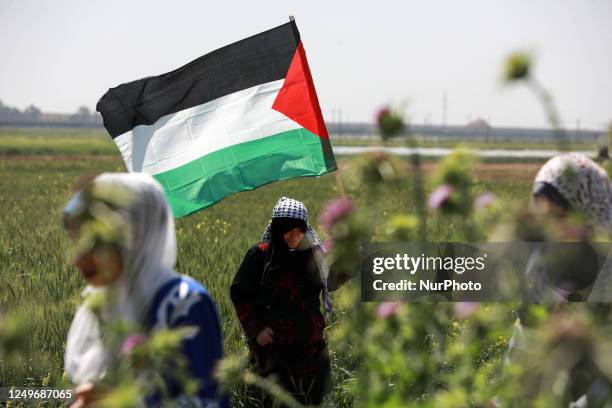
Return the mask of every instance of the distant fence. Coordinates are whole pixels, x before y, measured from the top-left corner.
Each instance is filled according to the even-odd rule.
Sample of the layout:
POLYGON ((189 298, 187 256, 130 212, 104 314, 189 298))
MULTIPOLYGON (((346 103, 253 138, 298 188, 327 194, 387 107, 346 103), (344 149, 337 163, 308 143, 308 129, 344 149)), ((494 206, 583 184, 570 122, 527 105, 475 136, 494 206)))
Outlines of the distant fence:
MULTIPOLYGON (((482 128, 462 126, 416 125, 411 125, 404 134, 411 133, 429 138, 446 140, 451 139, 502 140, 524 140, 545 142, 554 140, 556 136, 554 131, 550 129, 498 127, 482 128)), ((328 123, 327 127, 331 135, 336 137, 367 138, 377 137, 378 132, 374 125, 364 123, 328 123)), ((570 141, 597 142, 607 132, 603 131, 589 130, 566 129, 562 130, 570 141)))
MULTIPOLYGON (((411 125, 406 132, 410 132, 427 138, 444 140, 453 139, 466 139, 500 141, 505 140, 520 140, 540 142, 552 141, 555 137, 554 131, 549 129, 529 128, 494 127, 484 128, 461 126, 417 125, 411 125)), ((0 120, 0 127, 50 127, 57 128, 61 127, 90 128, 98 129, 103 128, 102 119, 80 121, 73 119, 43 120, 0 120)), ((376 138, 378 133, 374 125, 367 123, 328 123, 327 127, 330 134, 335 138, 376 138)), ((591 142, 595 143, 605 135, 606 131, 566 129, 565 134, 570 141, 591 142)))

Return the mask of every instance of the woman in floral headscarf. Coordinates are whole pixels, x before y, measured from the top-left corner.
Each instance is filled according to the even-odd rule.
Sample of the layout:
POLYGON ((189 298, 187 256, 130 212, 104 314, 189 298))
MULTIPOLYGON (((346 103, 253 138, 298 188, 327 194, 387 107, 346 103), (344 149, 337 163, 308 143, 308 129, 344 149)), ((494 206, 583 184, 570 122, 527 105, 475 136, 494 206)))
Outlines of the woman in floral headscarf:
POLYGON ((584 216, 589 226, 602 228, 609 232, 612 228, 612 190, 607 172, 594 162, 584 155, 575 152, 556 156, 549 160, 539 171, 534 182, 533 193, 536 206, 545 207, 544 210, 560 211, 564 213, 574 211, 584 216))
MULTIPOLYGON (((612 301, 612 264, 591 244, 596 230, 607 234, 612 233, 612 188, 606 171, 586 156, 576 153, 568 153, 553 157, 540 170, 535 178, 533 188, 533 202, 536 213, 552 219, 561 232, 560 240, 566 243, 549 242, 539 247, 532 255, 527 263, 524 283, 523 300, 509 345, 507 361, 511 362, 526 356, 533 345, 528 339, 527 334, 530 328, 538 327, 543 322, 533 317, 530 304, 544 305, 550 314, 549 323, 554 322, 557 315, 561 317, 571 310, 587 310, 603 322, 607 321, 610 309, 608 304, 612 301), (583 305, 570 306, 572 302, 588 302, 583 305)), ((565 361, 572 361, 567 380, 571 391, 567 398, 570 407, 595 406, 595 401, 609 398, 612 388, 592 359, 591 350, 579 351, 575 348, 565 352, 565 361)), ((577 333, 588 338, 589 333, 577 333)))
MULTIPOLYGON (((330 362, 326 342, 323 335, 325 323, 321 308, 320 298, 322 293, 326 309, 329 305, 326 287, 326 274, 319 237, 309 225, 307 208, 300 202, 283 196, 274 207, 272 219, 266 228, 261 242, 249 249, 231 285, 231 297, 239 319, 247 336, 249 346, 256 360, 258 372, 264 376, 274 375, 285 389, 303 404, 318 405, 331 386, 330 362)), ((272 404, 262 396, 259 402, 263 407, 272 404)))
POLYGON ((552 247, 562 248, 547 258, 545 263, 540 251, 530 258, 527 269, 527 283, 531 286, 528 295, 530 301, 543 302, 560 297, 570 301, 602 301, 601 296, 608 296, 608 280, 606 272, 589 244, 597 230, 606 234, 612 233, 612 188, 606 171, 586 156, 576 153, 569 153, 553 157, 540 169, 534 181, 533 190, 534 205, 536 212, 557 219, 556 225, 561 229, 563 241, 575 242, 571 245, 552 247))

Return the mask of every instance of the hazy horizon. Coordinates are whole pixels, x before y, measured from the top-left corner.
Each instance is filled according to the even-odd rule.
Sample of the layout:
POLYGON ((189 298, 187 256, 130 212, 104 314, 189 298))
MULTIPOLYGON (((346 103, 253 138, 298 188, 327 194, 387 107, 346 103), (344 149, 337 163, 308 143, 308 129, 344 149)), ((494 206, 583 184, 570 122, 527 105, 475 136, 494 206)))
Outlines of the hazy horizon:
POLYGON ((187 1, 179 5, 152 1, 94 3, 62 0, 55 3, 0 0, 0 56, 0 99, 7 105, 23 109, 32 103, 46 112, 69 113, 84 105, 93 110, 98 99, 108 88, 146 76, 162 74, 224 45, 284 23, 290 14, 296 16, 326 120, 337 120, 341 109, 343 122, 371 122, 376 110, 384 105, 407 106, 407 115, 412 123, 423 123, 428 115, 430 124, 442 123, 443 93, 447 93, 447 124, 461 125, 480 117, 497 127, 547 127, 545 116, 535 98, 524 87, 504 87, 500 80, 504 58, 513 51, 526 50, 534 54, 534 74, 553 96, 565 127, 588 129, 605 129, 612 121, 612 82, 608 79, 612 70, 612 2, 605 0, 579 2, 570 0, 502 1, 477 0, 462 3, 438 0, 425 3, 380 1, 375 6, 343 1, 330 3, 314 1, 308 3, 272 1, 264 3, 238 2, 214 3, 187 1))

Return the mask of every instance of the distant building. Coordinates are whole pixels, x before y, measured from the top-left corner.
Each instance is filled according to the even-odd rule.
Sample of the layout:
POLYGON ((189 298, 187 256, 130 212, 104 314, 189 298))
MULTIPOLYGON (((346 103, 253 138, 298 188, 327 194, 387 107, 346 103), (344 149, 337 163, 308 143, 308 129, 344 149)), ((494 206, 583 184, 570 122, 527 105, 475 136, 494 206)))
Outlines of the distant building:
POLYGON ((487 130, 491 129, 491 127, 488 122, 481 118, 477 119, 469 122, 466 126, 466 128, 471 129, 483 130, 487 130))

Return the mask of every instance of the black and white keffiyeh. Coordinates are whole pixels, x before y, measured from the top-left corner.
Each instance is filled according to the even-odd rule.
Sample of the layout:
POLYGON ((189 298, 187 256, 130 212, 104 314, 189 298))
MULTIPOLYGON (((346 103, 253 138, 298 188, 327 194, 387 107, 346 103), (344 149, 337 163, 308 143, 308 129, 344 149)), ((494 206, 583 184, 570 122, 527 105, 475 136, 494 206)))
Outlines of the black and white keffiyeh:
MULTIPOLYGON (((272 219, 279 218, 292 218, 301 220, 305 222, 307 227, 305 235, 309 240, 312 246, 314 255, 319 266, 319 270, 323 284, 323 301, 325 312, 330 313, 332 309, 332 305, 327 284, 327 280, 329 272, 327 263, 324 258, 325 252, 322 241, 314 229, 308 223, 308 211, 305 205, 300 201, 287 197, 281 197, 273 208, 272 219)), ((272 220, 270 220, 267 225, 262 236, 262 241, 269 241, 272 237, 272 229, 271 231, 272 220)))
MULTIPOLYGON (((272 218, 292 218, 301 220, 305 222, 307 226, 306 234, 313 246, 322 249, 322 242, 318 235, 308 222, 308 210, 302 202, 288 197, 281 197, 277 202, 273 209, 272 218)), ((262 241, 269 241, 271 238, 271 225, 272 221, 270 220, 266 227, 262 236, 262 241)))

